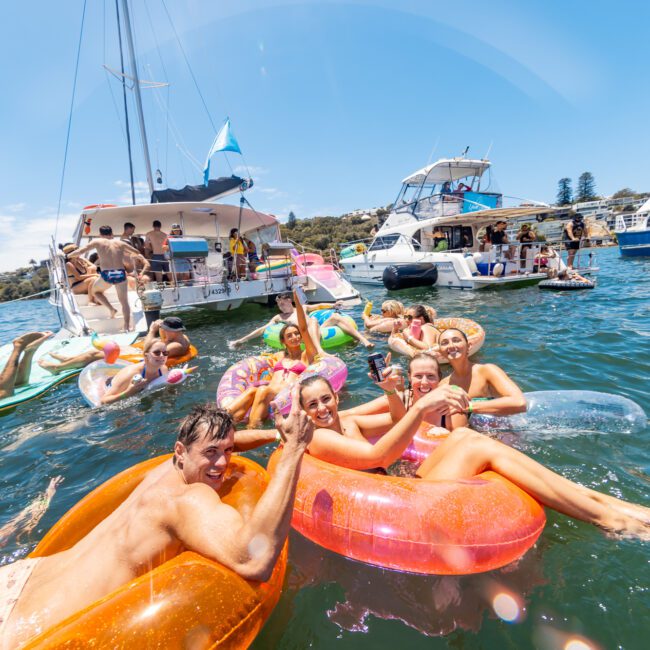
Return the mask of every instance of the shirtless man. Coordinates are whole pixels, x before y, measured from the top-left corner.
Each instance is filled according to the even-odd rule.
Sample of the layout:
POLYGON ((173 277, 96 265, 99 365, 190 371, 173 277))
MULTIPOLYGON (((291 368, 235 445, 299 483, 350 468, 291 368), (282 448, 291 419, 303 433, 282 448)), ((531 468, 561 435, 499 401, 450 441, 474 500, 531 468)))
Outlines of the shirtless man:
POLYGON ((100 276, 95 282, 92 288, 95 298, 108 308, 112 318, 116 316, 116 311, 105 296, 104 292, 114 285, 123 311, 124 325, 124 331, 131 331, 131 313, 128 301, 128 293, 127 276, 125 266, 131 256, 141 257, 139 251, 125 242, 113 238, 113 229, 109 226, 101 226, 99 229, 100 237, 91 241, 85 246, 80 248, 68 255, 69 258, 79 256, 88 251, 94 249, 99 256, 100 276))
POLYGON ((183 551, 189 550, 222 564, 249 580, 264 581, 269 579, 289 531, 296 488, 302 457, 312 438, 314 425, 301 407, 297 392, 289 418, 275 420, 285 438, 282 458, 264 493, 247 519, 220 500, 217 490, 222 486, 231 454, 235 448, 235 432, 230 414, 212 404, 195 407, 181 424, 174 450, 174 457, 151 471, 127 499, 112 513, 70 549, 44 558, 28 558, 0 568, 0 613, 5 615, 0 627, 0 648, 17 648, 39 631, 45 630, 183 551))
POLYGON ((135 231, 135 225, 126 221, 120 240, 136 249, 141 254, 138 256, 129 256, 124 259, 125 268, 129 276, 127 279, 130 289, 136 288, 136 279, 140 270, 140 281, 143 283, 151 282, 151 278, 148 274, 151 270, 151 266, 148 260, 144 256, 144 247, 142 244, 142 239, 134 235, 135 231))
POLYGON ((152 260, 151 267, 154 273, 157 282, 162 282, 164 278, 164 274, 170 269, 165 258, 163 246, 169 235, 161 230, 161 222, 155 219, 152 224, 154 229, 145 234, 145 250, 152 260))

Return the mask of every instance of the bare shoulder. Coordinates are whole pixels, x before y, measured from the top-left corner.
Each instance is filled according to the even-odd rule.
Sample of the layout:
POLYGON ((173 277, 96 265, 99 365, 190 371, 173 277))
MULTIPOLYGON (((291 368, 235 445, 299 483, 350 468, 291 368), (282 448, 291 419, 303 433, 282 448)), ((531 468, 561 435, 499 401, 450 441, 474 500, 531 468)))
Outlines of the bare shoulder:
POLYGON ((494 376, 501 375, 505 374, 502 368, 495 364, 491 363, 485 364, 476 364, 475 367, 478 373, 485 377, 489 377, 494 376))

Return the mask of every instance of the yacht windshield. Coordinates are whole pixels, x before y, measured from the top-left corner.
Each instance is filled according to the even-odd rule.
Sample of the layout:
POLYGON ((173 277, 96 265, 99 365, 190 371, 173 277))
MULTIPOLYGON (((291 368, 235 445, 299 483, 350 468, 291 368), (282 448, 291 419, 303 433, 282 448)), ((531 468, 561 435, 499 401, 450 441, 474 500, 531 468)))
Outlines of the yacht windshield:
POLYGON ((369 248, 369 251, 376 251, 389 249, 393 247, 396 243, 399 238, 399 234, 392 234, 388 235, 384 235, 379 237, 376 237, 369 248))

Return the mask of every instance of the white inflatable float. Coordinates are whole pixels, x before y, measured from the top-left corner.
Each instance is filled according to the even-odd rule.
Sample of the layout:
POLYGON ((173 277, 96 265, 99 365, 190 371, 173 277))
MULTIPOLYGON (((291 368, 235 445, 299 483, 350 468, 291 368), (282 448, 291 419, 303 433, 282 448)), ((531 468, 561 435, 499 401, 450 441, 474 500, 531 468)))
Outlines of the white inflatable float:
POLYGON ((512 431, 530 433, 540 436, 575 435, 586 433, 638 433, 647 427, 647 416, 641 407, 630 399, 617 395, 591 391, 566 390, 568 391, 540 391, 525 393, 527 404, 527 412, 506 417, 475 414, 471 417, 470 426, 479 431, 512 431))

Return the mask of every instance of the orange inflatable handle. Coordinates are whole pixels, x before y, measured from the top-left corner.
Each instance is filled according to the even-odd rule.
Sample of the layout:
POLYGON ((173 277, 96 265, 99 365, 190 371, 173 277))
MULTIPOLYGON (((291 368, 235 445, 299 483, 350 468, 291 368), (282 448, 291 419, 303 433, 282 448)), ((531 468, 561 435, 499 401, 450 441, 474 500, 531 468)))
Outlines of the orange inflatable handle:
MULTIPOLYGON (((129 348, 120 353, 119 358, 133 363, 137 363, 143 360, 143 351, 144 340, 138 340, 129 346, 129 348)), ((198 349, 193 345, 191 343, 188 352, 180 357, 168 357, 166 363, 167 367, 172 367, 186 363, 198 355, 198 349)))
MULTIPOLYGON (((470 479, 449 481, 427 481, 419 479, 372 474, 332 465, 305 454, 302 463, 292 520, 293 527, 310 540, 332 551, 359 561, 397 570, 426 574, 457 575, 483 572, 504 566, 522 556, 536 541, 545 526, 545 511, 532 497, 496 473, 486 472, 470 479)), ((272 474, 282 452, 280 448, 271 455, 268 468, 272 474)))
MULTIPOLYGON (((287 549, 286 544, 269 581, 262 583, 245 580, 225 567, 191 552, 184 552, 120 588, 31 640, 25 647, 31 649, 76 648, 246 648, 253 641, 279 599, 286 569, 287 549)), ((115 476, 89 494, 60 519, 38 545, 30 557, 42 557, 70 548, 124 501, 150 470, 171 457, 167 455, 143 462, 115 476)), ((228 477, 219 493, 223 501, 243 512, 250 511, 267 486, 269 478, 264 469, 249 459, 240 456, 231 458, 228 477)))

